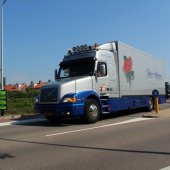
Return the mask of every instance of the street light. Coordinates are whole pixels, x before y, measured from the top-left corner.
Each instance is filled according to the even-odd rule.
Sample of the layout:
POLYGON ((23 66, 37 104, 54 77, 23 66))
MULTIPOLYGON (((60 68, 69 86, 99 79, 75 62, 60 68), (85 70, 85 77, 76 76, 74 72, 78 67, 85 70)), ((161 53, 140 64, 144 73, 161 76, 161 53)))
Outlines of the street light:
POLYGON ((3 36, 4 32, 4 7, 6 0, 2 0, 2 14, 1 18, 2 16, 1 21, 1 90, 5 89, 4 88, 3 77, 3 46, 4 48, 3 42, 4 34, 3 36))

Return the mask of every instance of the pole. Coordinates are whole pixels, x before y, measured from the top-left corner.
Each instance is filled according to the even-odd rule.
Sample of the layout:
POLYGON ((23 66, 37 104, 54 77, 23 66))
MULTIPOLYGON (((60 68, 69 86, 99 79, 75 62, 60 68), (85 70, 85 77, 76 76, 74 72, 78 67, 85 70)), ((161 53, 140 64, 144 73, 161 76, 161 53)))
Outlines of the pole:
POLYGON ((2 16, 1 21, 1 90, 4 90, 3 75, 3 64, 4 50, 4 5, 6 1, 7 0, 2 0, 2 13, 1 18, 2 16))
POLYGON ((159 106, 158 97, 157 95, 155 98, 155 111, 158 115, 159 110, 159 106))

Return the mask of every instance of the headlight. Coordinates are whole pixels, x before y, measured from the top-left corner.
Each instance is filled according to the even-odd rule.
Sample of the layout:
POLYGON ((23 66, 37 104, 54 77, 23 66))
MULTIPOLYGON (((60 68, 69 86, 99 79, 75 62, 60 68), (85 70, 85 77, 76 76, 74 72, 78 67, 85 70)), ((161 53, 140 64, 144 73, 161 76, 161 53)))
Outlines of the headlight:
POLYGON ((64 102, 69 102, 74 103, 78 100, 75 98, 65 98, 61 101, 64 102))

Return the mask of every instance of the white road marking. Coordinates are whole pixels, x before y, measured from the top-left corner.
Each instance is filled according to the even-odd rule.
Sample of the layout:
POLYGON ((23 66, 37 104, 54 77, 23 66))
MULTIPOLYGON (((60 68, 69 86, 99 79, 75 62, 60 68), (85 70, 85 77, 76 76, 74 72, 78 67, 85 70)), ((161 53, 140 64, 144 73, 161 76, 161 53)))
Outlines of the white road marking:
POLYGON ((141 121, 155 119, 153 118, 146 118, 138 117, 140 118, 136 118, 120 122, 116 123, 110 124, 99 126, 89 128, 81 129, 70 131, 63 132, 59 133, 51 134, 46 135, 47 137, 54 136, 62 135, 67 134, 79 132, 91 130, 96 129, 108 127, 118 125, 130 123, 134 122, 138 122, 141 121))
POLYGON ((170 166, 166 167, 158 170, 170 170, 170 166))
POLYGON ((38 122, 46 120, 47 119, 42 118, 38 118, 36 119, 22 120, 18 121, 14 121, 8 122, 0 123, 0 127, 3 126, 16 125, 28 123, 38 122))

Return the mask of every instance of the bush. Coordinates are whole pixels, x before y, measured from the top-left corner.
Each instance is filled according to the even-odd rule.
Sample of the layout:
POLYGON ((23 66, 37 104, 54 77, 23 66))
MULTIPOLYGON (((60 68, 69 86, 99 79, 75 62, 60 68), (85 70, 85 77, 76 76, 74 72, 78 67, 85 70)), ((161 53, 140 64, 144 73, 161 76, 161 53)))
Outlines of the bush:
POLYGON ((31 98, 11 98, 13 99, 9 99, 8 101, 8 105, 7 109, 8 107, 7 113, 10 114, 22 114, 20 115, 34 113, 34 100, 31 98))
POLYGON ((26 92, 14 91, 8 92, 8 96, 7 109, 6 113, 9 114, 19 114, 23 115, 26 114, 30 114, 34 113, 34 97, 36 97, 39 93, 38 91, 30 89, 30 90, 26 92))
POLYGON ((32 98, 36 97, 39 93, 39 91, 37 90, 29 89, 29 90, 25 92, 17 91, 10 91, 8 92, 8 96, 9 100, 11 98, 32 98))

